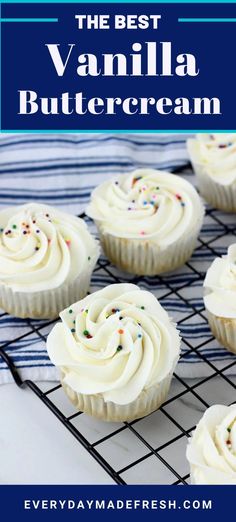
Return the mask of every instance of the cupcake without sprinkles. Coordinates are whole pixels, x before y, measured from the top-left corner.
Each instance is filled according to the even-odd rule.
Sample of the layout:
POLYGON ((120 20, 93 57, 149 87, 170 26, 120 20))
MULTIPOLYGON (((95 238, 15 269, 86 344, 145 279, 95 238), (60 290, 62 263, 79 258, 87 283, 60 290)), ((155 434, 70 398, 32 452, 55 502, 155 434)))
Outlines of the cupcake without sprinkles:
POLYGON ((66 309, 60 315, 62 322, 56 324, 47 338, 47 348, 50 359, 60 369, 62 385, 68 397, 79 410, 106 421, 119 421, 132 420, 146 415, 157 409, 166 399, 174 369, 178 361, 180 348, 180 338, 175 326, 154 296, 132 284, 114 284, 90 295, 66 309))
POLYGON ((7 312, 17 317, 44 318, 53 318, 58 316, 59 312, 73 301, 86 295, 89 287, 91 274, 99 255, 99 247, 88 231, 84 222, 80 219, 49 206, 33 203, 17 207, 13 207, 0 211, 0 307, 7 312))
POLYGON ((197 237, 202 225, 204 213, 204 207, 196 191, 192 185, 181 177, 166 172, 147 169, 136 171, 130 174, 121 175, 116 179, 108 180, 93 191, 90 204, 87 209, 87 214, 95 221, 98 228, 102 245, 105 253, 112 263, 127 272, 142 275, 155 275, 174 270, 185 263, 191 256, 196 244, 197 237))
POLYGON ((205 199, 209 203, 214 207, 229 212, 236 212, 236 134, 198 134, 195 139, 188 139, 188 149, 193 168, 196 174, 200 192, 205 199))
POLYGON ((191 483, 197 485, 236 485, 236 406, 235 404, 228 407, 223 405, 215 405, 208 408, 196 428, 191 438, 187 448, 187 458, 190 464, 191 476, 191 483))
POLYGON ((214 335, 221 345, 236 354, 236 243, 229 247, 227 255, 220 258, 216 258, 208 269, 204 283, 204 302, 207 313, 209 324, 214 335))

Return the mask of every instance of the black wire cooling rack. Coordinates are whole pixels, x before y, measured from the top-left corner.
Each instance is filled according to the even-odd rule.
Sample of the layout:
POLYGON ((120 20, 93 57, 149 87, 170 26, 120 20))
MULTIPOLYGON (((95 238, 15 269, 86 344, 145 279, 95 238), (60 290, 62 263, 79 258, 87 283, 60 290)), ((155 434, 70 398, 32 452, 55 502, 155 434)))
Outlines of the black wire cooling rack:
MULTIPOLYGON (((177 367, 169 397, 159 410, 142 419, 118 424, 101 422, 75 410, 71 404, 69 416, 68 409, 63 407, 65 398, 61 385, 52 386, 48 383, 36 384, 30 380, 22 380, 20 373, 13 363, 10 354, 11 344, 16 343, 20 337, 0 346, 0 354, 9 368, 18 387, 28 387, 51 411, 117 484, 143 483, 168 484, 188 484, 189 480, 188 466, 185 456, 187 440, 206 408, 215 403, 232 404, 236 399, 236 381, 234 376, 236 372, 236 357, 228 352, 224 364, 220 363, 207 352, 206 348, 216 342, 210 333, 201 296, 199 296, 199 284, 202 285, 206 269, 213 258, 226 253, 228 245, 236 241, 236 228, 235 217, 229 214, 224 214, 213 208, 207 208, 204 225, 194 255, 186 265, 177 272, 177 278, 170 275, 146 278, 130 276, 120 272, 111 265, 105 257, 101 256, 93 274, 92 287, 96 289, 101 278, 104 286, 108 284, 128 281, 153 291, 160 300, 161 304, 168 310, 168 303, 178 302, 177 313, 182 307, 185 311, 184 317, 172 315, 177 321, 182 337, 182 346, 181 359, 194 357, 201 363, 203 378, 190 379, 179 375, 177 367), (200 263, 198 259, 204 259, 206 264, 200 263), (189 335, 190 324, 192 333, 189 335)), ((45 326, 53 325, 54 321, 42 323, 38 327, 36 322, 26 320, 27 326, 45 343, 47 338, 44 332, 45 326)))

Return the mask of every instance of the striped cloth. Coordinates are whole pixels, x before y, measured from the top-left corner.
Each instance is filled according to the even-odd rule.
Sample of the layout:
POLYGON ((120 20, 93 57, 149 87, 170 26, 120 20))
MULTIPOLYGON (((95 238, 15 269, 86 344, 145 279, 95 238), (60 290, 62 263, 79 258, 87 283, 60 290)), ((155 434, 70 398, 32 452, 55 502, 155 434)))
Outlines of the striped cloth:
MULTIPOLYGON (((0 207, 25 203, 32 200, 47 203, 79 215, 88 203, 91 191, 95 186, 109 177, 138 168, 147 167, 165 169, 174 171, 186 167, 189 161, 186 149, 186 135, 127 134, 73 134, 13 135, 0 136, 0 207)), ((224 215, 218 212, 215 220, 214 213, 206 216, 200 241, 189 264, 163 278, 142 278, 139 283, 141 287, 151 291, 158 297, 165 308, 178 324, 183 338, 181 358, 176 371, 182 377, 200 377, 207 376, 230 365, 226 373, 235 373, 236 365, 236 357, 226 351, 213 339, 205 317, 202 296, 202 279, 207 268, 215 256, 225 253, 227 246, 236 239, 229 234, 224 235, 224 228, 221 222, 227 222, 229 229, 235 227, 233 215, 224 215), (213 241, 219 234, 223 235, 219 241, 213 241)), ((12 358, 20 372, 23 379, 42 380, 54 380, 58 378, 57 370, 52 366, 47 356, 45 339, 52 326, 51 322, 16 319, 2 312, 0 316, 0 345, 12 358)), ((103 255, 99 265, 95 270, 92 281, 92 292, 118 280, 132 281, 132 276, 120 272, 115 267, 107 266, 103 255)), ((0 356, 0 383, 10 382, 13 378, 0 356)), ((184 175, 189 181, 195 182, 190 168, 184 170, 184 175)), ((91 231, 95 233, 94 226, 90 223, 91 231)))

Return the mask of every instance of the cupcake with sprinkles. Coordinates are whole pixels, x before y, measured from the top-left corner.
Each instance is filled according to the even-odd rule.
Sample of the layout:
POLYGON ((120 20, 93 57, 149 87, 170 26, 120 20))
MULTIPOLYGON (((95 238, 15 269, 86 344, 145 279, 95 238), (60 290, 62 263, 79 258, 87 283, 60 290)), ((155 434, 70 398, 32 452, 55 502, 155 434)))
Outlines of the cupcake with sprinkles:
POLYGON ((198 134, 195 139, 188 139, 188 149, 193 168, 196 174, 200 192, 207 202, 216 208, 229 212, 236 212, 236 134, 198 134))
POLYGON ((191 483, 197 485, 236 485, 236 403, 230 406, 214 405, 207 409, 197 426, 191 438, 187 448, 187 458, 190 464, 191 478, 191 483))
POLYGON ((58 316, 59 312, 73 301, 83 297, 87 294, 90 282, 91 274, 99 255, 99 246, 89 233, 85 224, 81 219, 60 211, 52 207, 41 204, 30 203, 22 206, 8 208, 0 211, 0 307, 7 312, 18 317, 41 318, 53 318, 58 316))
POLYGON ((174 369, 179 358, 180 340, 178 332, 165 311, 153 295, 132 284, 114 284, 92 294, 71 306, 60 313, 61 321, 54 326, 47 339, 47 348, 50 359, 60 369, 62 385, 66 393, 78 410, 107 421, 126 421, 144 416, 157 409, 166 399, 174 369))
POLYGON ((125 271, 140 275, 155 275, 173 270, 182 265, 190 258, 195 247, 198 234, 202 224, 204 213, 204 207, 194 187, 182 177, 165 172, 150 169, 136 170, 130 174, 121 175, 116 179, 109 180, 96 188, 92 194, 90 204, 86 213, 95 221, 99 231, 102 245, 107 257, 116 265, 125 271))

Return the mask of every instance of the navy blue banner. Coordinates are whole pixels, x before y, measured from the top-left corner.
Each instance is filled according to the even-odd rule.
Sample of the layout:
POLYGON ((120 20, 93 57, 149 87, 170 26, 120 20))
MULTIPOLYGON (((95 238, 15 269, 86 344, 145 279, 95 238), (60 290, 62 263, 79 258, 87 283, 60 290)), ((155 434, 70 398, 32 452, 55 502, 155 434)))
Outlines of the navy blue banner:
POLYGON ((125 520, 130 521, 131 517, 144 520, 200 520, 215 521, 218 517, 224 519, 226 515, 233 516, 234 510, 235 486, 204 487, 200 486, 184 487, 175 486, 171 487, 165 486, 39 486, 0 486, 0 511, 2 520, 22 520, 27 521, 42 520, 46 521, 77 520, 95 520, 103 522, 114 520, 125 520))
POLYGON ((235 76, 234 56, 236 29, 236 4, 230 4, 136 4, 67 4, 1 4, 2 73, 1 112, 1 129, 6 130, 150 130, 236 130, 235 76))

